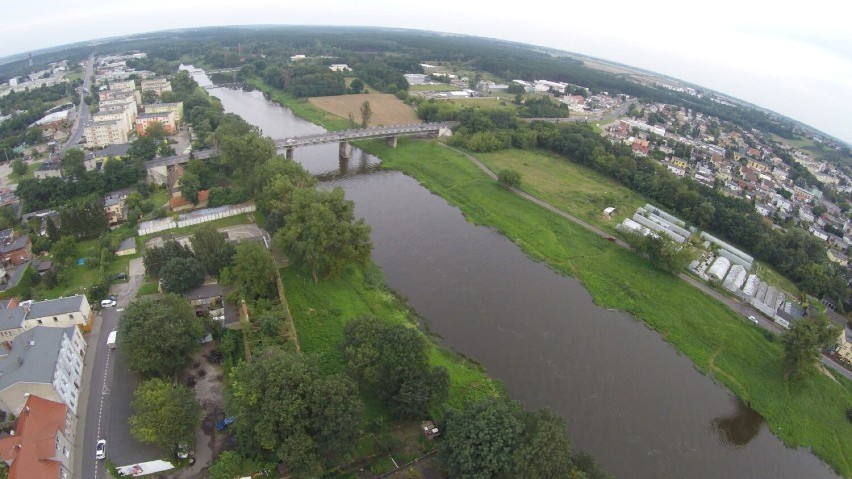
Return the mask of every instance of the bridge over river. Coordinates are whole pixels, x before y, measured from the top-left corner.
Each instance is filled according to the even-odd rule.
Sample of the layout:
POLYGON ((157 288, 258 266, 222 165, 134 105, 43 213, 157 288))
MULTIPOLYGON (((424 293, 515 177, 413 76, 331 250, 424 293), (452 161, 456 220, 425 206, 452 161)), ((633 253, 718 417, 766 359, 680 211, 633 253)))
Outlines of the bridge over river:
POLYGON ((293 159, 293 152, 296 147, 338 142, 340 143, 340 158, 349 159, 351 150, 350 141, 354 140, 378 138, 387 138, 389 146, 395 147, 399 136, 411 135, 434 134, 439 137, 449 135, 452 127, 457 126, 459 122, 442 122, 440 123, 428 123, 385 126, 329 132, 274 140, 276 147, 285 150, 287 159, 293 159))

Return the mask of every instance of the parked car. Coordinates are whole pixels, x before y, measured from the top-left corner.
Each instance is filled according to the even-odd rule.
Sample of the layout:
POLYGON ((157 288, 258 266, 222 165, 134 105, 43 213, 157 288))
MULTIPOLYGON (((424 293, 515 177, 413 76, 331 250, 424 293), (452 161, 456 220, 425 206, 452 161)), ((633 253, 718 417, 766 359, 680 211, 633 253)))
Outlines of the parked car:
POLYGON ((123 280, 127 279, 127 274, 123 272, 119 272, 121 273, 118 273, 111 278, 114 280, 123 280))
POLYGON ((758 321, 755 316, 749 316, 748 319, 752 322, 756 324, 758 324, 758 321))
POLYGON ((102 308, 105 308, 112 307, 116 306, 116 301, 113 299, 103 299, 100 304, 102 308))
POLYGON ((217 431, 221 431, 225 429, 233 423, 235 419, 235 417, 231 416, 225 418, 221 421, 217 423, 215 427, 217 431))
POLYGON ((101 439, 97 441, 96 448, 96 458, 97 460, 101 460, 105 459, 105 449, 106 441, 103 439, 101 439))

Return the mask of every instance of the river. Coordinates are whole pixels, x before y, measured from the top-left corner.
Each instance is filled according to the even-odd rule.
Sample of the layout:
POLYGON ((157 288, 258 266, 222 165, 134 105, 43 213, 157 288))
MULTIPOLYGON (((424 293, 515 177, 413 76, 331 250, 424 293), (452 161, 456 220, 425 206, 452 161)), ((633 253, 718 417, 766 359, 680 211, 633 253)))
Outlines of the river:
MULTIPOLYGON (((576 447, 591 452, 605 469, 619 478, 834 478, 839 477, 809 451, 786 448, 771 432, 760 417, 712 379, 699 373, 690 361, 641 322, 626 314, 598 308, 580 283, 528 258, 516 245, 492 229, 467 223, 460 211, 398 171, 375 171, 379 160, 356 149, 348 162, 339 161, 337 144, 295 149, 295 159, 324 180, 323 186, 341 186, 356 206, 355 212, 372 226, 373 260, 383 268, 389 286, 404 295, 444 344, 483 364, 490 375, 502 381, 511 397, 522 401, 528 408, 549 407, 564 416, 576 447)), ((268 100, 261 93, 215 88, 209 92, 221 100, 226 111, 237 113, 271 137, 286 137, 323 131, 268 100)), ((194 75, 199 83, 210 82, 202 73, 194 75)))

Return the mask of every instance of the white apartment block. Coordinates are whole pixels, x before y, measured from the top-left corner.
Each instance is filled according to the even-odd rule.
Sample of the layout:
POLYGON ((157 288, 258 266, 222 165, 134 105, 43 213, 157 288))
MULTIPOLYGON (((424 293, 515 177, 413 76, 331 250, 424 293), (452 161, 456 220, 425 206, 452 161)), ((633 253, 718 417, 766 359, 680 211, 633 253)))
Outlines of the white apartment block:
POLYGON ((0 407, 13 414, 20 415, 28 396, 33 395, 65 404, 72 412, 76 413, 79 398, 84 358, 87 346, 78 327, 74 326, 65 328, 37 327, 22 333, 10 343, 6 342, 0 353, 4 355, 0 360, 0 407))
POLYGON ((85 126, 85 130, 86 144, 87 148, 102 148, 112 144, 128 143, 127 130, 124 126, 124 121, 114 120, 100 122, 91 122, 85 126))

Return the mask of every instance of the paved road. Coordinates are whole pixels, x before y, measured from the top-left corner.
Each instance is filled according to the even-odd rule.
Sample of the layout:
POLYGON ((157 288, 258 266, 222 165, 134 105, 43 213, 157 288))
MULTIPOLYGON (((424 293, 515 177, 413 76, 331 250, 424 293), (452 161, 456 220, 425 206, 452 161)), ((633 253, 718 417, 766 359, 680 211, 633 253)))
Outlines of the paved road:
POLYGON ((91 116, 90 111, 84 100, 87 91, 91 91, 91 79, 93 71, 93 66, 95 57, 92 53, 87 62, 86 70, 84 78, 83 86, 80 91, 80 103, 77 116, 68 139, 59 152, 60 156, 64 155, 65 151, 76 146, 81 138, 84 130, 83 126, 90 120, 91 116))
POLYGON ((144 279, 144 270, 141 259, 133 259, 131 263, 128 282, 112 286, 112 291, 117 297, 117 307, 102 310, 93 329, 86 338, 89 346, 84 365, 85 370, 80 404, 86 406, 78 412, 78 438, 75 456, 75 477, 90 479, 110 478, 102 462, 95 460, 95 443, 102 438, 107 440, 107 457, 119 466, 159 458, 163 453, 155 447, 140 444, 130 437, 126 419, 130 416, 130 400, 138 382, 134 375, 129 374, 118 350, 110 350, 105 346, 109 331, 117 330, 119 321, 125 309, 135 297, 144 279))
MULTIPOLYGON (((758 321, 758 325, 762 328, 779 335, 786 330, 774 322, 768 319, 756 309, 747 304, 724 295, 702 282, 682 272, 679 277, 688 283, 726 305, 735 312, 745 318, 753 315, 758 321)), ((563 217, 604 238, 610 238, 610 234, 590 224, 516 188, 510 188, 515 194, 563 217)), ((497 175, 475 157, 463 151, 444 145, 448 148, 462 154, 493 179, 497 180, 497 175)), ((824 355, 821 358, 822 363, 834 369, 846 377, 852 380, 852 372, 824 355)), ((614 242, 620 246, 628 249, 632 249, 628 244, 617 238, 614 242)))

